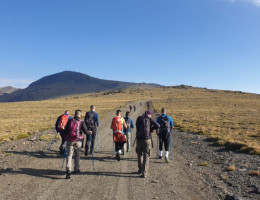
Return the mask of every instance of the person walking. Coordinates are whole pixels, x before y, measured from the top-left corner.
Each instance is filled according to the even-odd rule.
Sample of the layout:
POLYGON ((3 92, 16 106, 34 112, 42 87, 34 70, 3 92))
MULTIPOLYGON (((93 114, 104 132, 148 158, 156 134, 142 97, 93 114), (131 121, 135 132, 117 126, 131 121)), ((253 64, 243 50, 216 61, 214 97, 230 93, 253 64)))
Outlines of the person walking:
POLYGON ((130 105, 129 107, 130 113, 132 110, 132 105, 130 105))
POLYGON ((74 157, 74 173, 79 175, 80 171, 80 151, 82 143, 82 141, 84 137, 82 133, 83 131, 86 135, 90 135, 93 133, 92 132, 88 130, 86 125, 84 121, 80 119, 81 117, 81 110, 77 110, 76 109, 74 118, 70 119, 67 124, 65 130, 67 148, 66 167, 66 179, 70 179, 71 175, 72 163, 72 157, 74 152, 75 152, 74 157))
MULTIPOLYGON (((93 105, 90 106, 90 111, 86 112, 84 120, 87 127, 89 131, 92 131, 92 137, 93 149, 95 145, 95 140, 97 132, 97 128, 99 127, 99 117, 98 113, 95 112, 96 107, 93 105)), ((88 154, 90 147, 90 136, 86 136, 85 152, 85 156, 88 156, 88 154)), ((83 141, 84 143, 84 138, 83 141)))
POLYGON ((123 133, 123 128, 126 129, 127 129, 127 126, 123 117, 121 117, 121 110, 117 110, 116 113, 116 117, 115 117, 112 119, 111 128, 113 131, 113 139, 115 143, 116 157, 117 160, 120 161, 120 158, 121 150, 123 150, 124 143, 126 142, 126 138, 124 134, 123 133))
POLYGON ((60 152, 60 155, 63 155, 64 153, 64 148, 62 147, 65 142, 65 128, 68 121, 68 120, 72 118, 72 117, 69 112, 69 110, 67 110, 63 113, 65 114, 60 115, 57 119, 55 125, 56 132, 60 134, 61 138, 62 139, 61 144, 59 148, 60 152))
POLYGON ((159 134, 159 159, 162 159, 163 151, 162 153, 163 148, 163 144, 164 144, 165 152, 165 159, 166 163, 169 163, 169 147, 171 140, 171 132, 173 128, 174 124, 173 123, 172 117, 168 115, 166 115, 166 110, 167 109, 163 108, 161 110, 161 117, 160 115, 157 119, 157 121, 160 125, 159 134))
POLYGON ((124 133, 126 137, 127 143, 126 141, 126 145, 124 145, 123 151, 123 155, 126 149, 126 152, 130 152, 130 147, 131 143, 130 145, 131 133, 132 135, 131 131, 134 127, 134 124, 132 118, 130 118, 130 113, 131 112, 127 111, 125 116, 124 119, 127 127, 128 128, 124 129, 124 133))
POLYGON ((143 115, 138 117, 136 123, 137 132, 136 133, 136 141, 137 143, 136 148, 136 152, 138 156, 138 172, 140 175, 141 173, 143 178, 146 178, 148 175, 149 160, 152 141, 152 133, 155 129, 157 134, 158 134, 160 125, 155 121, 152 118, 152 111, 148 110, 143 115))
POLYGON ((136 106, 134 104, 134 112, 136 112, 136 106))

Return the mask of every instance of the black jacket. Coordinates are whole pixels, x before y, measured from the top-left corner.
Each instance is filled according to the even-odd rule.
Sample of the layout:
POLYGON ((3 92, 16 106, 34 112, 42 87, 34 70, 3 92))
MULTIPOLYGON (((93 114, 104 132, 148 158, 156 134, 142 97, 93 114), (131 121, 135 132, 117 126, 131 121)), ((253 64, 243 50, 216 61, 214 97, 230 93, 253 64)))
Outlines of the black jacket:
POLYGON ((153 119, 149 119, 150 123, 150 126, 148 132, 149 130, 148 136, 146 136, 142 133, 144 132, 143 127, 143 121, 146 117, 146 119, 148 118, 144 115, 138 117, 136 123, 136 127, 137 131, 136 136, 137 139, 151 139, 151 134, 154 130, 159 129, 160 125, 155 121, 153 119))

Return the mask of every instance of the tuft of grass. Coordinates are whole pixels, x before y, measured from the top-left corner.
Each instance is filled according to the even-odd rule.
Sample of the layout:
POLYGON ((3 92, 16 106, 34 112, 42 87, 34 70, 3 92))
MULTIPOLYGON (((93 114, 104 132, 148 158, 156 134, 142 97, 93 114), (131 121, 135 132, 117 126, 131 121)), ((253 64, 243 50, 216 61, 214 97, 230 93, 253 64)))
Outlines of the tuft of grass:
POLYGON ((252 176, 260 176, 260 171, 253 171, 249 172, 249 175, 252 176))
MULTIPOLYGON (((53 140, 55 136, 53 135, 49 135, 51 134, 47 135, 42 135, 38 138, 42 141, 52 141, 53 140)), ((60 140, 60 136, 58 134, 55 140, 56 141, 60 140)))
POLYGON ((199 166, 208 166, 208 162, 202 162, 197 165, 199 166))
POLYGON ((10 156, 14 155, 14 153, 8 152, 4 152, 4 156, 10 156))
POLYGON ((220 178, 225 181, 227 180, 227 177, 223 175, 221 175, 220 178))
POLYGON ((235 171, 236 169, 237 168, 233 165, 230 166, 226 169, 229 171, 235 171))
POLYGON ((29 137, 30 135, 27 133, 19 133, 21 134, 17 135, 16 139, 20 139, 29 137))

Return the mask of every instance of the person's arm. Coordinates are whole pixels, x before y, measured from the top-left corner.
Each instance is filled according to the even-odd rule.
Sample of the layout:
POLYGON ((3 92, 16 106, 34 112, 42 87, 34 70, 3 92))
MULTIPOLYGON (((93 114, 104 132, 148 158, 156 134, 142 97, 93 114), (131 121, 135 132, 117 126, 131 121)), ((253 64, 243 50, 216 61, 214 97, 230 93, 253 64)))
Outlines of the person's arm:
POLYGON ((87 135, 91 135, 92 133, 92 132, 88 130, 86 125, 84 121, 82 121, 81 124, 81 131, 82 131, 87 135))
POLYGON ((174 126, 174 124, 171 116, 169 116, 170 128, 171 132, 174 126))
POLYGON ((99 118, 99 114, 97 112, 95 118, 96 116, 96 124, 98 128, 100 123, 99 118))
POLYGON ((71 120, 72 119, 68 120, 68 122, 65 127, 65 132, 64 130, 65 134, 65 140, 68 140, 69 131, 70 123, 71 125, 71 120))
POLYGON ((132 119, 130 117, 130 127, 133 128, 134 128, 134 123, 132 119))
POLYGON ((125 122, 124 118, 122 118, 123 126, 126 130, 127 128, 127 126, 125 122))
POLYGON ((153 130, 156 130, 156 133, 159 134, 159 130, 160 126, 159 123, 158 123, 152 119, 151 120, 151 132, 153 132, 153 130))
POLYGON ((61 116, 59 116, 56 121, 55 126, 56 132, 59 132, 58 125, 58 124, 60 120, 61 116))
POLYGON ((113 120, 112 118, 111 127, 110 127, 113 131, 113 120))

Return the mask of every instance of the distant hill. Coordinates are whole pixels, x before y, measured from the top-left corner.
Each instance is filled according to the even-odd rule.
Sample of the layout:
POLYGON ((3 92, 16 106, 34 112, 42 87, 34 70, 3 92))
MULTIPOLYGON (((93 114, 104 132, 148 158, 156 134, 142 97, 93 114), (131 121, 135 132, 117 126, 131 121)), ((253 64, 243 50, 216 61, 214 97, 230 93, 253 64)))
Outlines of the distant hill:
POLYGON ((14 92, 18 90, 20 90, 20 88, 15 88, 11 86, 6 86, 8 87, 0 87, 0 96, 9 94, 14 92))
POLYGON ((98 79, 82 73, 69 71, 65 71, 58 73, 52 75, 46 76, 30 84, 27 88, 19 90, 8 95, 0 96, 0 102, 11 102, 26 101, 43 100, 62 96, 74 94, 97 92, 108 90, 120 89, 131 88, 148 88, 163 87, 157 84, 137 83, 125 82, 108 80, 98 79))

